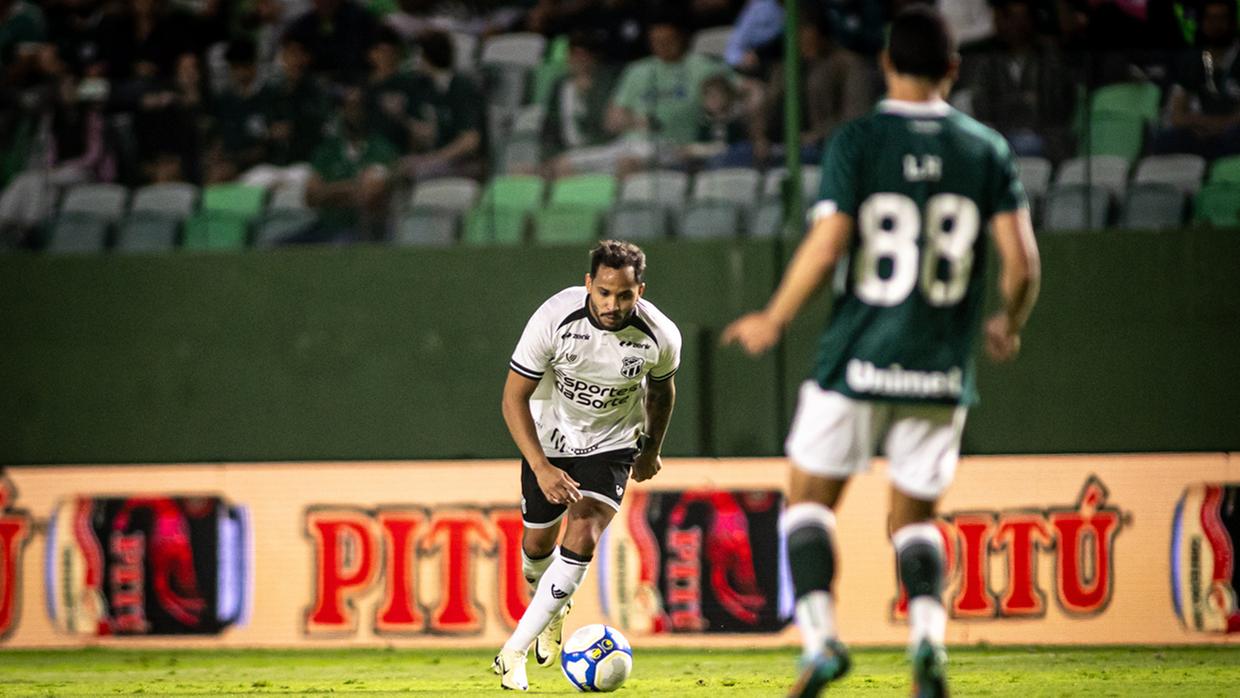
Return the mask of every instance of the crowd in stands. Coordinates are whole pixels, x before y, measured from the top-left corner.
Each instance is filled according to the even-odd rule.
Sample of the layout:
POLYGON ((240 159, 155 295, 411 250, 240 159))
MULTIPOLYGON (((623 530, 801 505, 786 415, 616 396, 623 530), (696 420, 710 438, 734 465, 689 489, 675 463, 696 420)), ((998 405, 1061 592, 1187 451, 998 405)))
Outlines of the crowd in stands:
MULTIPOLYGON (((388 239, 398 225, 393 202, 408 200, 411 188, 442 178, 490 179, 508 175, 559 178, 602 173, 618 179, 653 169, 693 173, 726 167, 765 171, 780 165, 788 148, 798 148, 803 162, 816 163, 838 125, 869 110, 884 91, 876 62, 887 18, 913 0, 800 0, 798 18, 801 133, 785 134, 784 5, 776 0, 0 0, 0 247, 45 245, 47 221, 74 185, 117 183, 132 191, 155 184, 188 183, 200 189, 233 183, 269 192, 291 188, 315 216, 290 242, 388 239)), ((951 102, 1004 134, 1017 154, 1056 166, 1084 155, 1119 155, 1133 167, 1142 155, 1190 154, 1208 161, 1240 154, 1240 74, 1237 0, 937 0, 961 42, 962 66, 951 102), (1098 103, 1106 87, 1137 84, 1149 88, 1152 104, 1098 103), (1117 135, 1135 129, 1135 148, 1117 135)))

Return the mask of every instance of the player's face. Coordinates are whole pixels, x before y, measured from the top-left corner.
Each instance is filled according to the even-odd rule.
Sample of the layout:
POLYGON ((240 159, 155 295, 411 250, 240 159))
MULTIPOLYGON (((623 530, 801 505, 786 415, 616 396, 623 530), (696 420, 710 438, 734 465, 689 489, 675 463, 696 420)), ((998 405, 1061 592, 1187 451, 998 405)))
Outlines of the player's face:
POLYGON ((613 330, 621 328, 632 313, 645 288, 645 284, 637 281, 633 266, 627 266, 621 269, 600 265, 596 275, 587 274, 585 278, 586 287, 589 293, 589 305, 592 316, 604 328, 613 330))

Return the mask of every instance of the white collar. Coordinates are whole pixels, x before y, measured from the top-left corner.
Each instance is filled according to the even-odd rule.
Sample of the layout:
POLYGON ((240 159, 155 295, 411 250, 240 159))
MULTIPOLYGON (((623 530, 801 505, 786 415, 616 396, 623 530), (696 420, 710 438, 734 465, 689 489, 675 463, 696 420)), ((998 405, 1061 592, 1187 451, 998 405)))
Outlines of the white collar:
POLYGON ((947 102, 941 99, 936 99, 926 102, 917 102, 885 98, 879 102, 878 108, 881 112, 916 118, 937 117, 947 116, 950 112, 951 108, 947 102))

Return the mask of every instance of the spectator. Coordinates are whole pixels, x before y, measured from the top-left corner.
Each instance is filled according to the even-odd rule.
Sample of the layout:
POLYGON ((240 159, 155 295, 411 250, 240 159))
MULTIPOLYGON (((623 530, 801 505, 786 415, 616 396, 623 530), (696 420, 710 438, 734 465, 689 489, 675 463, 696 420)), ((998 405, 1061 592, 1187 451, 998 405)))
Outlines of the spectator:
POLYGON ((422 57, 428 78, 426 97, 422 104, 422 120, 433 126, 425 129, 419 126, 415 131, 415 141, 425 138, 424 142, 414 142, 418 152, 403 159, 402 168, 407 176, 417 179, 446 176, 482 177, 485 169, 483 154, 483 96, 476 84, 469 78, 453 71, 453 46, 450 36, 441 32, 429 32, 421 38, 422 57))
POLYGON ((179 55, 174 62, 174 76, 170 79, 156 77, 130 82, 130 98, 137 101, 125 103, 134 109, 133 130, 136 136, 138 162, 142 178, 149 182, 197 181, 199 177, 200 140, 197 134, 203 106, 203 76, 198 56, 188 52, 179 55))
POLYGON ((1168 103, 1168 127, 1157 134, 1154 145, 1155 151, 1193 153, 1209 158, 1225 155, 1240 154, 1240 59, 1240 39, 1237 35, 1237 8, 1234 0, 1205 0, 1197 35, 1197 48, 1185 53, 1168 103))
MULTIPOLYGON (((868 59, 838 45, 832 39, 825 17, 803 9, 798 26, 798 40, 801 59, 801 133, 799 139, 803 162, 818 162, 825 141, 833 131, 845 122, 864 115, 873 105, 873 66, 868 59)), ((785 142, 784 125, 785 81, 783 64, 773 69, 764 91, 758 116, 754 121, 754 157, 758 165, 765 164, 769 156, 780 156, 784 149, 771 147, 770 142, 785 142)))
POLYGON ((39 48, 48 38, 45 18, 41 10, 33 4, 24 0, 0 0, 0 76, 0 84, 9 85, 20 81, 17 74, 28 68, 32 68, 31 64, 36 58, 39 48))
POLYGON ((257 64, 260 78, 264 83, 275 78, 280 74, 279 61, 280 46, 282 38, 293 21, 309 12, 311 8, 311 0, 255 0, 241 18, 241 25, 254 41, 257 49, 257 64))
POLYGON ((192 18, 184 13, 168 11, 165 0, 133 0, 119 5, 121 9, 104 13, 95 34, 95 58, 89 72, 107 77, 114 82, 163 80, 169 82, 173 81, 180 56, 186 53, 200 54, 202 36, 197 32, 192 18))
POLYGON ((684 29, 675 13, 665 13, 655 17, 648 28, 648 37, 653 55, 630 64, 625 68, 607 111, 605 126, 608 132, 619 139, 607 145, 579 150, 568 154, 566 166, 574 172, 600 172, 616 171, 620 174, 654 163, 665 166, 679 166, 683 148, 695 140, 701 114, 701 85, 709 76, 728 73, 726 67, 704 56, 688 53, 684 29))
POLYGON ((263 88, 261 98, 264 109, 266 163, 250 169, 242 177, 243 183, 260 186, 274 187, 286 182, 292 184, 302 183, 309 174, 309 161, 321 141, 323 125, 328 111, 326 94, 309 74, 310 56, 300 39, 290 34, 282 39, 279 57, 282 73, 279 79, 263 88))
POLYGON ((392 167, 399 158, 395 147, 370 128, 371 122, 366 112, 364 94, 359 88, 349 88, 345 93, 336 133, 325 138, 315 152, 306 188, 306 203, 319 211, 319 224, 309 236, 295 241, 306 242, 348 241, 353 239, 376 240, 383 237, 392 167))
POLYGON ((243 39, 230 42, 225 55, 229 70, 228 84, 211 102, 205 177, 206 183, 217 183, 235 179, 238 173, 262 163, 266 158, 266 136, 267 132, 262 95, 262 81, 258 75, 256 46, 253 41, 243 39))
POLYGON ((762 65, 777 58, 776 53, 781 45, 785 18, 782 0, 750 0, 743 9, 737 21, 724 54, 724 61, 734 69, 746 75, 760 75, 762 65))
POLYGON ((0 243, 21 243, 48 216, 59 189, 78 183, 111 181, 115 174, 115 162, 109 147, 102 110, 107 97, 107 83, 97 78, 85 80, 78 84, 71 75, 62 74, 51 110, 44 115, 41 130, 48 135, 46 152, 40 153, 41 160, 14 178, 0 195, 0 243))
POLYGON ((966 76, 961 87, 971 91, 973 116, 1005 135, 1017 155, 1040 156, 1059 161, 1072 153, 1071 119, 1074 109, 1076 86, 1072 80, 1065 78, 1066 69, 1059 48, 1050 41, 1040 40, 1035 32, 1033 4, 1029 0, 1005 0, 994 7, 995 40, 991 51, 968 54, 961 70, 966 76))
POLYGON ((299 17, 289 27, 285 35, 295 37, 305 46, 311 58, 311 70, 329 75, 337 81, 360 84, 367 72, 367 58, 370 46, 374 39, 378 24, 372 14, 352 0, 314 0, 312 10, 299 17))
POLYGON ((715 74, 703 81, 701 88, 702 113, 695 142, 685 147, 684 154, 687 160, 704 162, 705 168, 752 165, 752 145, 749 140, 749 123, 737 88, 725 74, 715 74))
POLYGON ((366 89, 367 110, 374 122, 374 128, 404 155, 411 152, 416 142, 428 142, 433 136, 431 123, 417 118, 421 111, 421 105, 429 88, 424 79, 401 69, 406 47, 395 31, 385 26, 380 28, 369 53, 371 72, 366 89))
POLYGON ((570 34, 570 47, 567 62, 568 74, 560 79, 553 88, 543 135, 545 152, 557 155, 550 165, 553 175, 558 177, 571 169, 568 158, 561 154, 571 150, 602 145, 610 138, 603 126, 609 100, 617 81, 617 74, 612 66, 602 63, 600 45, 592 36, 583 32, 570 34))

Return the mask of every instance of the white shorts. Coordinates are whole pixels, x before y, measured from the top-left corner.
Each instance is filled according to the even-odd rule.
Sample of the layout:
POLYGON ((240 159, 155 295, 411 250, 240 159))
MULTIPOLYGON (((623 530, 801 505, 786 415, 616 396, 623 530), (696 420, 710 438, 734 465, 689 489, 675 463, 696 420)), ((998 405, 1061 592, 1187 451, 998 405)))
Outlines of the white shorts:
POLYGON ((813 379, 802 383, 793 424, 785 445, 786 453, 796 467, 812 475, 835 479, 845 479, 853 474, 866 471, 880 444, 889 462, 889 476, 895 488, 912 497, 925 500, 936 500, 952 482, 959 457, 961 438, 967 412, 965 406, 896 403, 854 400, 838 392, 823 390, 813 379))

